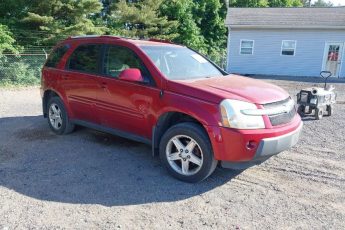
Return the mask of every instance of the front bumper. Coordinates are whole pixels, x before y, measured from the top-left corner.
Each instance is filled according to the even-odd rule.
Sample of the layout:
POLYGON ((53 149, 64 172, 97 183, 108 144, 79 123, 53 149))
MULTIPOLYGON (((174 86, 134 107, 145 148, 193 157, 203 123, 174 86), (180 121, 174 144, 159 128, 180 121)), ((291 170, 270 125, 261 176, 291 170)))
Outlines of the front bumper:
POLYGON ((281 136, 270 138, 265 138, 261 140, 259 145, 256 151, 254 158, 250 161, 238 162, 222 161, 221 164, 223 168, 238 169, 238 170, 243 169, 259 164, 263 162, 272 156, 277 154, 290 148, 298 142, 303 125, 302 121, 299 127, 295 131, 281 136))
POLYGON ((273 155, 288 149, 297 143, 302 129, 303 124, 299 116, 296 116, 289 124, 277 127, 257 130, 239 130, 220 127, 208 127, 208 131, 211 141, 214 153, 216 159, 222 162, 222 166, 228 168, 239 168, 234 166, 239 165, 243 168, 249 167, 249 166, 260 163, 273 155), (253 143, 257 146, 253 148, 248 148, 248 143, 253 143))
POLYGON ((270 156, 275 155, 294 146, 298 141, 300 134, 302 130, 303 123, 301 122, 298 128, 294 131, 290 133, 281 136, 270 138, 265 138, 261 140, 259 146, 256 151, 256 153, 254 159, 266 158, 270 156))

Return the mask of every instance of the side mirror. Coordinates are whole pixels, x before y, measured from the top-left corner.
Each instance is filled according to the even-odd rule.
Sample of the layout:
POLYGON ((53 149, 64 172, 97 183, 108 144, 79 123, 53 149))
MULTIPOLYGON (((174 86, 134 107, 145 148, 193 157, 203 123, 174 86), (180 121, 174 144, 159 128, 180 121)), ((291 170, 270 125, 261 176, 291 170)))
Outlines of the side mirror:
POLYGON ((139 69, 135 68, 130 68, 123 70, 119 75, 119 79, 132 82, 143 82, 144 79, 143 78, 139 69))

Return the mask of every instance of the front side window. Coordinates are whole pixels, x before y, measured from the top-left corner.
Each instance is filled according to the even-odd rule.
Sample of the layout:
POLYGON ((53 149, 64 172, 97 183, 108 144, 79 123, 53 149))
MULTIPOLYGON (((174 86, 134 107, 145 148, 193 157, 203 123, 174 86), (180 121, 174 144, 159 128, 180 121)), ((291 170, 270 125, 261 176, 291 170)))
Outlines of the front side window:
POLYGON ((296 41, 292 40, 283 40, 282 42, 281 55, 283 55, 294 56, 295 54, 296 45, 296 41))
POLYGON ((45 64, 46 67, 49 67, 56 68, 61 59, 68 50, 70 46, 68 45, 64 45, 59 47, 58 47, 52 51, 52 52, 49 56, 45 64))
POLYGON ((202 56, 195 52, 185 47, 180 46, 160 45, 151 46, 141 46, 142 50, 148 55, 151 60, 155 65, 168 79, 175 80, 184 80, 193 79, 214 77, 219 76, 223 76, 222 72, 215 66, 202 56))
POLYGON ((71 70, 89 73, 98 73, 99 71, 99 60, 98 62, 101 53, 102 45, 97 45, 91 44, 93 45, 80 45, 73 53, 70 58, 68 62, 68 69, 71 70))
POLYGON ((252 55, 253 53, 254 45, 254 41, 252 40, 241 40, 240 47, 240 54, 245 55, 252 55))
POLYGON ((144 78, 144 79, 148 77, 148 72, 142 62, 136 54, 132 51, 127 48, 118 46, 109 46, 109 47, 106 52, 104 60, 103 71, 104 74, 113 77, 117 78, 122 71, 129 68, 136 68, 140 70, 144 78))

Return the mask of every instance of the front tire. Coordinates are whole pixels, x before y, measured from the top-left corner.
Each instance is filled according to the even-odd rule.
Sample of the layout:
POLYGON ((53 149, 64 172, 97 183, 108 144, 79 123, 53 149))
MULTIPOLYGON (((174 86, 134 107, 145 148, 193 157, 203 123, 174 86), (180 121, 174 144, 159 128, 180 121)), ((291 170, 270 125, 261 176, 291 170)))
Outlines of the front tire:
POLYGON ((73 131, 75 126, 74 125, 74 124, 70 122, 68 115, 63 102, 59 97, 52 97, 48 102, 47 106, 48 116, 48 123, 50 127, 53 132, 59 135, 67 134, 73 131))
POLYGON ((171 175, 180 180, 191 183, 195 183, 203 180, 213 173, 217 165, 218 161, 214 159, 214 157, 210 141, 207 134, 202 127, 194 123, 188 122, 175 125, 168 129, 163 136, 160 142, 160 148, 159 146, 161 160, 171 175))

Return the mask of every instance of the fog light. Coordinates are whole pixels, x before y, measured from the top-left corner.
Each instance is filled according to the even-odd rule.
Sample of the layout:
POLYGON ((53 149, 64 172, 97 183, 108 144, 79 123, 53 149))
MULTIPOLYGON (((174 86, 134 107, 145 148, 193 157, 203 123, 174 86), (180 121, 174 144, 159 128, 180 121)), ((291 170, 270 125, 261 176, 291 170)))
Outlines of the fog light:
POLYGON ((257 146, 257 145, 256 141, 252 140, 250 141, 248 141, 246 145, 246 147, 248 150, 252 150, 256 148, 257 146))

